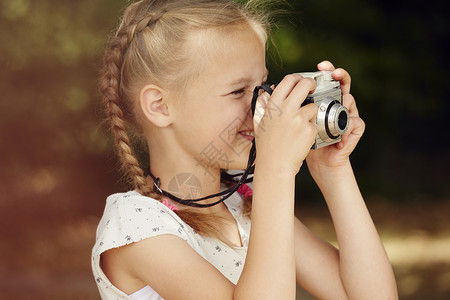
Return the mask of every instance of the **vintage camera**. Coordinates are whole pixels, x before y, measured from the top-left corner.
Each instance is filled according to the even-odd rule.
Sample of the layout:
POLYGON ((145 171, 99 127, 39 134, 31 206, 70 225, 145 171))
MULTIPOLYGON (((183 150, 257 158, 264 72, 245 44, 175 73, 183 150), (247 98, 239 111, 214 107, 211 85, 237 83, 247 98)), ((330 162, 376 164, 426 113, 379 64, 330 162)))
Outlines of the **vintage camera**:
POLYGON ((342 105, 342 93, 340 87, 340 82, 333 79, 330 71, 319 71, 315 72, 298 73, 304 77, 312 78, 316 80, 317 86, 313 94, 310 94, 302 104, 301 106, 311 103, 315 103, 319 107, 316 122, 318 130, 319 131, 312 149, 316 149, 340 142, 343 134, 347 131, 350 119, 349 113, 346 107, 342 105))

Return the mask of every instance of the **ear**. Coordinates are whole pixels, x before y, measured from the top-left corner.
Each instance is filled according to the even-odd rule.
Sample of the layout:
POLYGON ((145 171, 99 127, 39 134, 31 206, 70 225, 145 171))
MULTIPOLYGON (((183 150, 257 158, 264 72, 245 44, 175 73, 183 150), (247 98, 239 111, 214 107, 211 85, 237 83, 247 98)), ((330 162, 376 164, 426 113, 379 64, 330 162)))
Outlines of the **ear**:
POLYGON ((145 117, 153 124, 158 127, 166 127, 173 123, 172 122, 167 103, 166 103, 164 95, 166 95, 165 90, 155 85, 146 85, 141 91, 139 99, 142 111, 145 117))

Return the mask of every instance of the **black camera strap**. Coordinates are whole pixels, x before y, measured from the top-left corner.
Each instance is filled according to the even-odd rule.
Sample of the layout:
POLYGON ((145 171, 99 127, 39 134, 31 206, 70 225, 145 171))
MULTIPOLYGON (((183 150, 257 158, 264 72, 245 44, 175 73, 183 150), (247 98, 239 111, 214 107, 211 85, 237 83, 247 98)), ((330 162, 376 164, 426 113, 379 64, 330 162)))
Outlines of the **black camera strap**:
MULTIPOLYGON (((250 151, 246 170, 242 173, 236 174, 230 174, 224 171, 221 172, 222 178, 232 182, 236 182, 236 184, 229 188, 221 192, 196 199, 182 199, 160 188, 161 183, 159 178, 155 177, 151 172, 149 167, 146 171, 150 177, 151 176, 154 182, 153 185, 153 190, 159 194, 167 197, 176 202, 186 206, 202 208, 211 207, 223 202, 225 200, 238 190, 241 185, 253 181, 253 177, 247 177, 251 174, 253 174, 254 164, 256 157, 256 151, 255 138, 252 141, 252 147, 250 151), (215 197, 220 197, 219 201, 207 204, 198 203, 198 202, 215 197), (241 176, 239 180, 234 179, 239 176, 241 176)), ((254 116, 258 96, 261 89, 271 94, 273 91, 269 85, 264 84, 260 86, 257 86, 254 90, 251 105, 252 115, 254 116)))

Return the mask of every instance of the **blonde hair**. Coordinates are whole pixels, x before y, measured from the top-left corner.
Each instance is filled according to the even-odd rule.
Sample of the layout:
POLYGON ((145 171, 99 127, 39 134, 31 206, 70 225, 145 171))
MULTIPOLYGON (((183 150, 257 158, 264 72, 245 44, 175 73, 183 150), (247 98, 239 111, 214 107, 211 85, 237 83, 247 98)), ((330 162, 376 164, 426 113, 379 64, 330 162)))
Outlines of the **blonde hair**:
MULTIPOLYGON (((110 40, 104 56, 104 66, 100 83, 100 90, 103 95, 107 113, 123 170, 135 189, 146 196, 161 200, 161 196, 153 191, 152 187, 148 184, 143 171, 133 151, 127 129, 125 120, 138 128, 141 127, 138 120, 135 109, 139 92, 145 82, 150 82, 162 86, 173 88, 178 87, 189 78, 190 73, 180 73, 188 63, 189 59, 184 50, 190 33, 200 30, 236 25, 250 25, 265 43, 267 36, 269 17, 260 8, 261 1, 247 1, 243 4, 225 0, 143 0, 131 4, 126 8, 120 25, 110 40)), ((220 237, 216 220, 196 211, 189 209, 178 211, 179 216, 199 233, 204 235, 220 237)))

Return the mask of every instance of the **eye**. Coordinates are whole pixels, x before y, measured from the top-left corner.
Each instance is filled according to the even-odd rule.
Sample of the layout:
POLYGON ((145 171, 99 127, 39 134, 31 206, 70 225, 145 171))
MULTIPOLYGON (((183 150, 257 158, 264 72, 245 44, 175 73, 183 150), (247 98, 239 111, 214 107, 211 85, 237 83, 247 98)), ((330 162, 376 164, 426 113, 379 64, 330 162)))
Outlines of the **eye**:
POLYGON ((244 97, 247 93, 247 87, 243 87, 238 89, 237 89, 228 94, 231 97, 235 99, 240 99, 244 97))
POLYGON ((231 93, 233 95, 239 95, 244 93, 245 92, 245 88, 241 88, 241 89, 236 90, 231 93))

